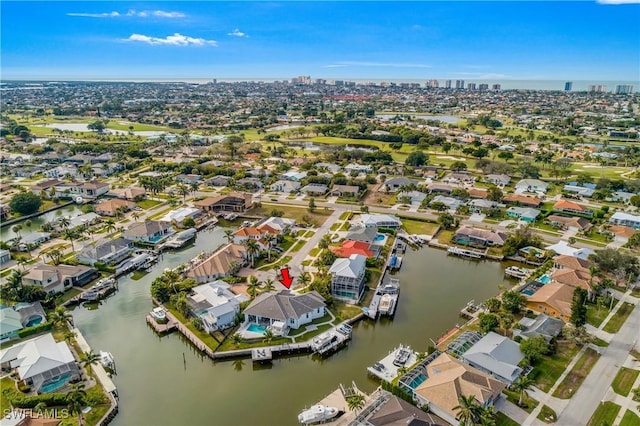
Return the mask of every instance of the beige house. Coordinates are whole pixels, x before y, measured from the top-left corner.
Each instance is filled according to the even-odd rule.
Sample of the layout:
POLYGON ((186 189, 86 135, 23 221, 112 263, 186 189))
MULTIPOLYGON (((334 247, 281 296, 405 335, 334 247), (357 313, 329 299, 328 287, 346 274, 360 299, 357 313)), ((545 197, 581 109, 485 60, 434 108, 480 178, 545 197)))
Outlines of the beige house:
POLYGON ((549 316, 562 319, 563 321, 568 322, 571 314, 571 306, 573 295, 575 289, 567 285, 557 282, 552 282, 543 286, 532 295, 527 297, 526 308, 536 312, 547 314, 549 316))
POLYGON ((246 260, 246 248, 242 245, 230 243, 226 245, 193 268, 187 273, 187 277, 195 279, 198 283, 204 283, 228 276, 236 269, 245 264, 246 260))
POLYGON ((123 212, 128 211, 135 207, 135 203, 126 200, 118 199, 111 199, 100 203, 96 206, 95 211, 98 214, 108 216, 115 216, 119 209, 123 212))

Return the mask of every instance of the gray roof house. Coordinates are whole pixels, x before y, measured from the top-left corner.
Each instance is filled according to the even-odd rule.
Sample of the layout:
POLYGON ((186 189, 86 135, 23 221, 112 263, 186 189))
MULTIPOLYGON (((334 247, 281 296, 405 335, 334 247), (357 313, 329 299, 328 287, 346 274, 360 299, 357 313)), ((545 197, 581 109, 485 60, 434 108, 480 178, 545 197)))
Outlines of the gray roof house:
POLYGON ((307 185, 300 189, 300 192, 302 192, 308 195, 321 195, 325 194, 328 190, 328 186, 324 184, 317 184, 313 183, 307 185))
POLYGON ((460 206, 465 203, 463 201, 457 198, 444 196, 442 195, 438 195, 432 199, 429 205, 433 205, 435 203, 442 203, 446 206, 448 210, 455 211, 460 206))
POLYGON ((348 231, 345 237, 345 240, 349 240, 365 242, 371 244, 375 239, 378 233, 377 227, 354 226, 348 231))
POLYGON ((417 185, 418 183, 417 181, 413 180, 403 177, 395 177, 387 179, 381 187, 381 189, 391 192, 397 192, 401 187, 405 187, 409 185, 417 185))
POLYGON ((461 355, 461 359, 466 363, 484 372, 509 385, 514 382, 523 371, 518 365, 524 357, 517 343, 509 339, 494 332, 488 332, 481 340, 474 344, 471 348, 461 355))
POLYGON ((163 240, 175 232, 171 224, 166 222, 147 220, 149 221, 135 223, 130 226, 123 234, 124 239, 132 241, 138 241, 152 244, 156 244, 163 240))
POLYGON ((419 191, 413 190, 414 191, 401 192, 397 193, 397 199, 400 200, 404 197, 408 197, 409 200, 411 204, 416 205, 420 205, 424 200, 427 196, 428 195, 424 193, 419 191))
POLYGON ((301 186, 301 183, 297 181, 285 180, 278 180, 270 186, 270 191, 289 193, 294 193, 298 191, 301 186))
POLYGON ((121 238, 99 242, 94 246, 85 246, 77 255, 78 262, 89 264, 93 267, 96 262, 101 262, 107 264, 115 264, 123 260, 128 257, 133 247, 132 241, 121 238))
POLYGON ((513 333, 513 337, 520 336, 524 339, 539 336, 543 336, 547 342, 558 336, 561 333, 564 323, 561 319, 550 317, 545 314, 539 314, 535 319, 526 317, 523 317, 517 324, 523 328, 514 328, 513 333))
POLYGON ((549 184, 543 181, 536 179, 522 179, 515 185, 516 193, 526 192, 545 193, 548 191, 549 184))
POLYGON ((303 325, 311 322, 315 319, 320 318, 324 316, 326 307, 325 300, 318 292, 314 291, 300 294, 294 293, 288 290, 282 290, 276 293, 262 293, 258 295, 244 311, 244 326, 253 323, 273 328, 274 334, 279 334, 286 335, 289 329, 296 329, 303 325))
POLYGON ((509 184, 511 180, 511 176, 504 174, 490 174, 485 177, 486 181, 495 184, 496 186, 503 187, 509 184))
POLYGON ((364 290, 364 286, 366 266, 366 257, 359 254, 353 254, 348 258, 337 258, 328 271, 331 276, 331 291, 334 298, 351 303, 357 303, 362 297, 364 290))

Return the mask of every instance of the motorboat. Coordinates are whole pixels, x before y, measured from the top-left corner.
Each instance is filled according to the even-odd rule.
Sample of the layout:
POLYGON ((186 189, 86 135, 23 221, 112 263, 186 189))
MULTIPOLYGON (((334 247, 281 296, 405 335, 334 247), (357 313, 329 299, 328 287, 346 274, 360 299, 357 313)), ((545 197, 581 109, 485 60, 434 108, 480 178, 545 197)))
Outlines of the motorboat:
POLYGON ((157 322, 166 321, 167 317, 166 316, 166 310, 162 307, 156 307, 151 311, 151 315, 157 322))
POLYGON ((315 405, 301 412, 298 416, 298 421, 303 424, 311 424, 325 421, 330 419, 334 417, 338 414, 339 410, 337 408, 320 405, 315 405))
POLYGON ((103 367, 113 368, 115 365, 115 361, 113 356, 111 353, 104 351, 100 351, 99 353, 100 359, 100 363, 101 363, 103 367))
POLYGON ((407 362, 411 354, 411 352, 408 348, 400 347, 393 361, 393 365, 400 367, 404 366, 407 362))

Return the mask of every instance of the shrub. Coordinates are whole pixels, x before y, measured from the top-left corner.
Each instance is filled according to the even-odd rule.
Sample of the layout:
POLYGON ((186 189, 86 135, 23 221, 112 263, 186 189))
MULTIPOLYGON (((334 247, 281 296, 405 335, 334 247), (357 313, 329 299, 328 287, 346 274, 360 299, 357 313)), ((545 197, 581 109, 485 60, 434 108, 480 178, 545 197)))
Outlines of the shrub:
POLYGON ((21 339, 22 338, 35 334, 45 331, 51 330, 52 328, 52 323, 50 322, 46 322, 31 327, 25 328, 21 330, 18 331, 18 335, 21 339))

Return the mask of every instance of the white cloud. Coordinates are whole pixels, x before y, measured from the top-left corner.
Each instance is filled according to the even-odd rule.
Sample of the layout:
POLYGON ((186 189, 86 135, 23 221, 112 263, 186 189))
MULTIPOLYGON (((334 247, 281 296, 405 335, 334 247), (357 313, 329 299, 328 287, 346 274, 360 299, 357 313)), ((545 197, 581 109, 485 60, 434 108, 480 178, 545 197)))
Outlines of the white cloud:
POLYGON ((67 13, 68 16, 83 17, 100 18, 134 17, 145 18, 149 17, 166 18, 174 19, 187 17, 184 13, 180 12, 159 10, 143 11, 129 10, 127 13, 121 13, 116 11, 101 13, 67 13))
POLYGON ((432 66, 427 64, 411 63, 395 63, 373 62, 346 61, 345 61, 333 64, 325 65, 324 68, 332 68, 353 66, 368 67, 380 67, 403 68, 431 68, 432 66))
POLYGON ((639 4, 640 0, 597 0, 597 3, 601 4, 610 5, 632 4, 639 4))
POLYGON ((127 38, 122 40, 128 42, 140 42, 152 45, 184 46, 217 46, 217 42, 214 40, 208 40, 201 38, 196 38, 187 36, 177 33, 175 33, 164 38, 155 37, 134 33, 127 38))
POLYGON ((246 33, 242 32, 237 28, 232 31, 226 34, 230 36, 241 37, 249 37, 246 33))

